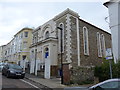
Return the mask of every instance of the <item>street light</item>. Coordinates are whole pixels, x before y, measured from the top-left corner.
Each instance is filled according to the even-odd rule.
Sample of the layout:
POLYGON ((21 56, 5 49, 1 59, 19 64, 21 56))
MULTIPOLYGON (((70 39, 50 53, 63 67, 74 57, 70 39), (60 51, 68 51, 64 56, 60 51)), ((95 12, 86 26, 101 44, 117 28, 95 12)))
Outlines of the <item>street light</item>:
POLYGON ((37 49, 35 49, 35 60, 34 64, 35 62, 34 67, 34 76, 36 72, 36 65, 37 53, 37 49))
POLYGON ((61 84, 63 84, 63 64, 62 61, 63 63, 62 56, 62 49, 63 51, 62 42, 62 30, 64 30, 60 27, 57 27, 61 32, 60 36, 61 34, 61 46, 60 44, 61 48, 61 84))

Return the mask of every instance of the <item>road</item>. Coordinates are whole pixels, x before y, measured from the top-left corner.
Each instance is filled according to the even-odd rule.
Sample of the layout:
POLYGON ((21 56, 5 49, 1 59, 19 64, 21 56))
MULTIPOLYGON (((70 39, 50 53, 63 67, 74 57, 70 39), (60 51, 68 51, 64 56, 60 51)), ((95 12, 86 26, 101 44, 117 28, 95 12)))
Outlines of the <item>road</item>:
POLYGON ((6 78, 6 77, 1 75, 1 72, 0 75, 0 83, 2 79, 2 84, 0 84, 2 86, 2 90, 46 90, 44 89, 48 90, 52 90, 51 89, 44 86, 38 83, 36 83, 25 78, 24 79, 14 78, 6 78))

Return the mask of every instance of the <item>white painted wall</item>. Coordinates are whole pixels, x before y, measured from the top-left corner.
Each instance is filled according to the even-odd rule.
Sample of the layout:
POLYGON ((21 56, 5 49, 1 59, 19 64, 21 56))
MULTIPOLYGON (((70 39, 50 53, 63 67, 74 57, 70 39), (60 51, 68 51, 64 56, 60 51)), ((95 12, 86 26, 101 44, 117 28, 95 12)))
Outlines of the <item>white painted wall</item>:
POLYGON ((57 61, 58 63, 57 58, 58 54, 57 53, 57 45, 55 43, 51 43, 50 46, 50 51, 49 55, 50 53, 49 59, 51 60, 50 64, 51 62, 51 65, 57 65, 57 61))
POLYGON ((33 59, 30 63, 30 73, 34 73, 34 69, 35 61, 33 59))
POLYGON ((118 5, 118 52, 119 50, 118 55, 120 59, 120 2, 118 5))
POLYGON ((119 50, 120 46, 120 33, 119 35, 120 31, 119 32, 120 28, 120 25, 119 27, 120 23, 120 16, 119 18, 120 12, 120 4, 116 2, 112 2, 112 3, 107 4, 109 10, 110 22, 110 26, 112 37, 112 41, 113 53, 115 62, 117 62, 117 59, 120 58, 120 48, 119 50))
POLYGON ((50 61, 49 56, 46 60, 45 58, 45 67, 44 78, 49 79, 50 79, 50 71, 51 73, 50 68, 51 64, 50 61))

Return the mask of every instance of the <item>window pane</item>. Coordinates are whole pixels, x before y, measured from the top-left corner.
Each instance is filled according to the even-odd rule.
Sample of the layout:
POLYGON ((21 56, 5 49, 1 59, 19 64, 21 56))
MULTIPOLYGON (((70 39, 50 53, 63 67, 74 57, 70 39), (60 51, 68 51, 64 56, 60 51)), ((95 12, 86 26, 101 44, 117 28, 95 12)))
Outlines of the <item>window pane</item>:
POLYGON ((86 27, 83 27, 83 35, 84 47, 84 53, 85 55, 89 55, 89 51, 88 42, 88 31, 86 27))
POLYGON ((28 37, 28 32, 23 33, 25 34, 25 37, 28 37))
POLYGON ((101 45, 100 34, 101 33, 97 32, 97 42, 98 52, 98 56, 101 57, 102 57, 102 52, 101 45))

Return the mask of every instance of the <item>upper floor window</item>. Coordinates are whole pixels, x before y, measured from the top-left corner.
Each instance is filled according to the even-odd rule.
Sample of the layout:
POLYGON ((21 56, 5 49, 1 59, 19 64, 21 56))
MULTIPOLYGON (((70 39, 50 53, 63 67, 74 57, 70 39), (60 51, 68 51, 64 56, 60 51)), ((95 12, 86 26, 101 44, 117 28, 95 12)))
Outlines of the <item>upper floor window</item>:
POLYGON ((35 44, 36 42, 37 44, 37 37, 35 35, 33 40, 35 44))
POLYGON ((49 32, 48 30, 45 34, 45 39, 48 39, 49 37, 49 32))
POLYGON ((22 50, 22 43, 20 43, 20 50, 22 50))
POLYGON ((102 53, 101 44, 101 38, 100 40, 101 37, 99 32, 97 32, 97 43, 98 53, 98 57, 102 57, 102 53))
POLYGON ((103 34, 101 36, 101 45, 102 49, 101 47, 102 51, 102 55, 105 57, 106 57, 106 51, 105 42, 105 38, 103 34))
POLYGON ((21 33, 21 38, 23 38, 23 33, 21 33))
POLYGON ((59 27, 63 29, 59 30, 61 29, 58 29, 58 39, 59 49, 59 53, 64 52, 64 25, 65 24, 61 23, 60 22, 59 27), (61 46, 62 43, 62 48, 61 46), (62 41, 62 42, 61 43, 61 41, 62 41))
POLYGON ((23 44, 23 48, 26 49, 27 47, 27 41, 24 41, 23 44))
POLYGON ((89 50, 88 37, 88 29, 85 27, 83 27, 83 36, 84 48, 84 53, 85 55, 89 55, 89 50))
POLYGON ((24 36, 27 37, 28 37, 28 32, 24 32, 24 36))

